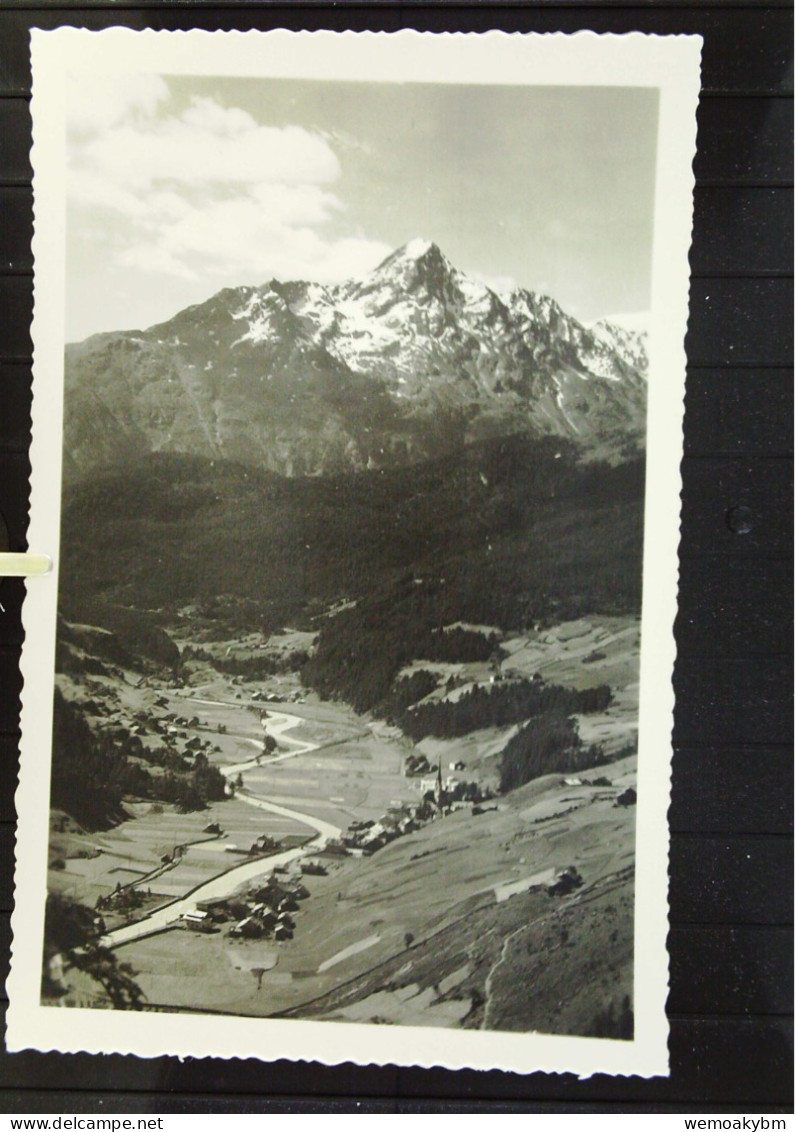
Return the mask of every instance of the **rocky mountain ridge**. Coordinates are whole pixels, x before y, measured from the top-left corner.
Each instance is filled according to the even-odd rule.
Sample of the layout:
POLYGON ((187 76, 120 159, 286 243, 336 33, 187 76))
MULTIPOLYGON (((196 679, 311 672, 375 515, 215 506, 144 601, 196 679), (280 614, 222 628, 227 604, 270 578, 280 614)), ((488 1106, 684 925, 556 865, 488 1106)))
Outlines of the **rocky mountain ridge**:
POLYGON ((65 472, 74 475, 157 451, 182 452, 254 464, 289 476, 412 464, 474 442, 504 435, 559 436, 575 441, 585 456, 618 460, 644 446, 647 354, 642 336, 601 321, 589 329, 564 312, 553 299, 520 288, 502 294, 456 269, 434 243, 413 239, 362 279, 331 285, 294 281, 226 289, 149 330, 101 334, 66 348, 65 472))

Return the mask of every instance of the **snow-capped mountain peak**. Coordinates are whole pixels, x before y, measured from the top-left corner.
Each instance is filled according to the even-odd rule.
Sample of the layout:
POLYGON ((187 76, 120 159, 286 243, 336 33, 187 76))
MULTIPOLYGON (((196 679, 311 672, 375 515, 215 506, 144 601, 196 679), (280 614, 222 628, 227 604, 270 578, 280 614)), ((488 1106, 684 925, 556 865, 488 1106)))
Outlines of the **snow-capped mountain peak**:
POLYGON ((385 286, 408 292, 424 292, 429 297, 443 295, 457 274, 456 270, 437 245, 428 240, 414 239, 390 255, 361 281, 352 281, 347 285, 350 290, 373 291, 385 286))
POLYGON ((424 256, 433 249, 440 250, 430 241, 420 237, 416 237, 409 241, 402 250, 405 257, 417 260, 424 256))
POLYGON ((227 289, 144 333, 104 335, 68 349, 69 381, 86 394, 86 419, 73 397, 70 422, 75 463, 91 462, 90 417, 103 404, 122 434, 114 444, 121 450, 137 446, 212 453, 216 456, 258 463, 292 474, 352 466, 368 467, 415 461, 490 436, 523 433, 568 436, 593 455, 614 456, 643 443, 646 400, 646 354, 642 337, 605 323, 586 328, 549 297, 519 288, 502 295, 457 269, 431 240, 412 239, 364 277, 333 285, 272 280, 262 286, 227 289))

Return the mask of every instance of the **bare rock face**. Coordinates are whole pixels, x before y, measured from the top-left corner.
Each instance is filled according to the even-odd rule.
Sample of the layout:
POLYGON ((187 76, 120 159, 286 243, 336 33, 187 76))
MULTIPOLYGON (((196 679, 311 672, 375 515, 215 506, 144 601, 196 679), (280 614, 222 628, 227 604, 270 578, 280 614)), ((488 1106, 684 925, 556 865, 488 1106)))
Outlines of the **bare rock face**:
POLYGON ((647 361, 643 337, 602 321, 588 329, 569 316, 551 298, 520 289, 502 295, 455 269, 434 244, 414 239, 364 278, 331 286, 274 280, 259 287, 230 288, 146 331, 102 334, 67 348, 66 469, 72 476, 155 451, 181 452, 248 463, 291 476, 408 464, 453 451, 470 442, 511 434, 560 435, 578 443, 585 457, 619 460, 644 445, 647 361))

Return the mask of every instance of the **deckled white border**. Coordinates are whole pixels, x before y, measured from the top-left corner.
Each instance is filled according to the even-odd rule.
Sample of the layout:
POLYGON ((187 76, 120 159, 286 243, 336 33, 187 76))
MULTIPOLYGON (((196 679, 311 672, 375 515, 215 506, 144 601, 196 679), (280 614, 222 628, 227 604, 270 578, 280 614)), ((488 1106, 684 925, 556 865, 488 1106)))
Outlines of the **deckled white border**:
POLYGON ((285 1058, 335 1064, 346 1062, 468 1068, 654 1076, 668 1074, 666 1000, 668 989, 668 828, 673 693, 671 678, 675 655, 672 628, 676 612, 685 354, 693 180, 701 39, 693 36, 656 37, 635 33, 626 36, 415 33, 170 32, 62 29, 32 32, 35 226, 34 396, 29 546, 54 558, 54 569, 47 577, 30 581, 24 608, 22 763, 17 800, 19 819, 7 1048, 159 1055, 285 1058), (660 94, 651 326, 642 634, 635 924, 635 1040, 630 1041, 341 1023, 58 1009, 39 1005, 48 829, 48 806, 60 514, 65 286, 65 208, 64 75, 78 69, 117 75, 124 71, 358 80, 658 87, 660 94))

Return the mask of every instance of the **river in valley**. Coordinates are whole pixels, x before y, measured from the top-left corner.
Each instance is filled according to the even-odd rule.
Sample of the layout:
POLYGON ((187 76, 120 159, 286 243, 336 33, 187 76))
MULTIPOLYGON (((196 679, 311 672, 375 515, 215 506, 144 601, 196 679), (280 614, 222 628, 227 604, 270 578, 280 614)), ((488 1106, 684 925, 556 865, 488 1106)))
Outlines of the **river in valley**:
MULTIPOLYGON (((342 836, 340 828, 313 815, 281 805, 255 793, 246 787, 244 778, 244 787, 238 787, 235 797, 254 807, 290 819, 313 829, 317 836, 303 846, 253 860, 247 860, 219 874, 138 920, 109 932, 103 939, 104 945, 113 948, 166 929, 187 913, 196 910, 197 902, 228 897, 243 883, 268 876, 278 867, 282 867, 324 847, 328 842, 342 836)), ((268 758, 269 766, 318 749, 320 744, 289 737, 287 732, 305 722, 302 717, 283 712, 269 711, 263 725, 266 732, 296 748, 268 758)), ((262 754, 249 760, 219 768, 226 778, 236 777, 262 765, 262 754)), ((218 700, 191 699, 186 701, 202 705, 237 708, 247 706, 218 700)), ((254 740, 247 741, 256 743, 264 751, 264 744, 254 740)))

